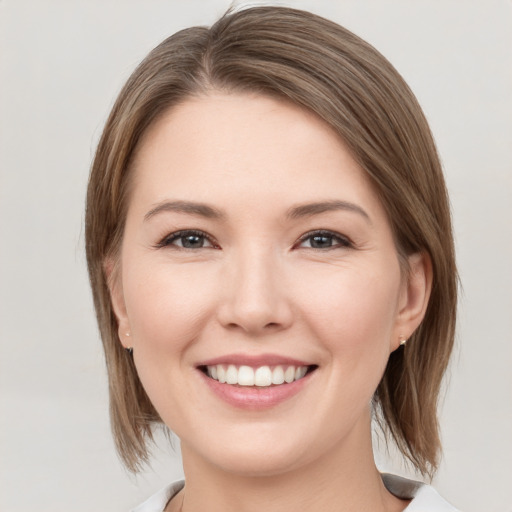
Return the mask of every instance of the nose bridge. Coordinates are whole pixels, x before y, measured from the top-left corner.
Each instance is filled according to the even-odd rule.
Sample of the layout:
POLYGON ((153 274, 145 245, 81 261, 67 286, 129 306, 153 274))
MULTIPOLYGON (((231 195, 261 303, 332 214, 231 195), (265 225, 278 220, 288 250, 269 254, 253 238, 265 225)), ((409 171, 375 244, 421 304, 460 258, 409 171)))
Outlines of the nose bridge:
POLYGON ((256 334, 270 330, 277 330, 287 327, 291 321, 291 307, 283 285, 282 258, 273 248, 261 244, 248 246, 236 252, 229 264, 229 283, 226 290, 225 302, 222 306, 222 323, 226 326, 239 328, 249 333, 256 334))

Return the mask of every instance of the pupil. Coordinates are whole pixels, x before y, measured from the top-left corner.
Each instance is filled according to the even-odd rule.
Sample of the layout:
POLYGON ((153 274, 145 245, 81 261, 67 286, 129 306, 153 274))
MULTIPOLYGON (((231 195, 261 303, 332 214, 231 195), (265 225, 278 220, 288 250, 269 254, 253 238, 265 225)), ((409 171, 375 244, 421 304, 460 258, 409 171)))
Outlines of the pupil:
POLYGON ((331 246, 331 237, 321 235, 313 236, 312 247, 316 248, 329 247, 331 246))
POLYGON ((182 241, 183 247, 188 248, 195 248, 202 247, 203 245, 203 237, 202 237, 198 235, 189 235, 185 237, 183 237, 182 241))

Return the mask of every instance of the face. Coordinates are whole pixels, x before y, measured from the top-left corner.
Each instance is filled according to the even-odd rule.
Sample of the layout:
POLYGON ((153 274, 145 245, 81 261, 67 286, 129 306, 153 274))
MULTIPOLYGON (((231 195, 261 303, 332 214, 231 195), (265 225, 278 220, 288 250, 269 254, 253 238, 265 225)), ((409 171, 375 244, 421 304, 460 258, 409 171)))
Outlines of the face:
POLYGON ((121 271, 111 293, 119 324, 119 337, 125 346, 133 346, 135 366, 147 393, 165 423, 180 437, 184 454, 226 471, 248 474, 274 474, 312 463, 334 453, 357 451, 370 437, 369 403, 400 336, 409 336, 421 318, 423 305, 421 261, 417 262, 419 279, 403 280, 389 222, 372 186, 340 140, 323 121, 293 105, 267 97, 218 93, 188 100, 166 113, 145 135, 135 161, 131 195, 121 253, 121 271))

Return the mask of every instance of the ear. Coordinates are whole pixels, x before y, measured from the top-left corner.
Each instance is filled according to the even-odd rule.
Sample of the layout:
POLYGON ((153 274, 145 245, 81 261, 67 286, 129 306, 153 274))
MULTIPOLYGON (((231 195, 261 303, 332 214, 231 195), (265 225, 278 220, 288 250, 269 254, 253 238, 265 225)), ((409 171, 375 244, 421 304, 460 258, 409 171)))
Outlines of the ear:
POLYGON ((117 319, 118 327, 118 336, 120 341, 124 348, 132 348, 132 343, 130 337, 130 328, 124 297, 121 275, 120 261, 109 258, 103 264, 107 284, 109 289, 111 302, 114 313, 117 319))
POLYGON ((431 259, 427 253, 422 252, 413 254, 408 257, 408 270, 403 282, 399 302, 399 308, 395 328, 395 335, 393 340, 391 340, 391 351, 395 350, 401 342, 405 342, 414 332, 422 322, 426 312, 431 292, 433 275, 431 259))

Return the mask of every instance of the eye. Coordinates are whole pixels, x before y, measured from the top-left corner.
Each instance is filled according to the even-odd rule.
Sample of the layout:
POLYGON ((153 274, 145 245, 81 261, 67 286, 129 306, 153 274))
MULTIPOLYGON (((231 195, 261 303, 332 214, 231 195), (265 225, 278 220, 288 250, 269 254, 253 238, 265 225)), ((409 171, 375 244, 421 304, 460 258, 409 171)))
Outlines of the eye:
POLYGON ((342 247, 352 247, 352 244, 349 239, 337 233, 324 230, 318 230, 304 234, 300 239, 296 247, 310 248, 315 249, 330 249, 342 247))
POLYGON ((169 247, 173 246, 177 248, 189 249, 218 248, 218 247, 206 233, 196 230, 181 230, 166 236, 156 247, 169 247))

